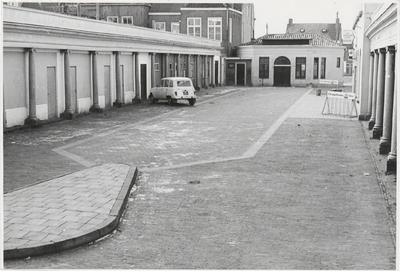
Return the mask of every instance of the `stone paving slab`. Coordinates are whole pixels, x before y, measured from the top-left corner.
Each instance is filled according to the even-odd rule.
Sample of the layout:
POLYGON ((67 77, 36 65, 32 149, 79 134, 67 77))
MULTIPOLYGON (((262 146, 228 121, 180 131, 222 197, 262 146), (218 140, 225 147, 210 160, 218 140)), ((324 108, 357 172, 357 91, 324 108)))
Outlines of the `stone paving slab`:
POLYGON ((117 226, 129 193, 137 178, 137 170, 128 165, 120 164, 103 164, 22 189, 4 195, 4 259, 32 256, 68 249, 97 239, 109 233, 117 226))

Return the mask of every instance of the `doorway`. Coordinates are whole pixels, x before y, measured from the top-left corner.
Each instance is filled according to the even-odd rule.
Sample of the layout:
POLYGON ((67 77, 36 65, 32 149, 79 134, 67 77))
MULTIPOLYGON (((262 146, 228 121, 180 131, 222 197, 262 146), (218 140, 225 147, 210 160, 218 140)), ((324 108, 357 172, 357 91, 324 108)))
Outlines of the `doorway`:
POLYGON ((110 73, 110 67, 109 65, 105 65, 104 68, 104 89, 105 103, 105 107, 111 107, 111 94, 110 73))
POLYGON ((246 65, 243 63, 236 63, 236 85, 241 85, 241 86, 245 85, 246 78, 245 77, 246 65))
POLYGON ((78 113, 77 102, 77 75, 76 66, 71 66, 70 69, 70 75, 71 99, 71 108, 73 113, 78 113))
POLYGON ((219 72, 218 70, 219 66, 219 62, 217 61, 215 61, 215 76, 214 74, 215 81, 215 85, 218 86, 219 84, 219 80, 218 82, 219 76, 218 78, 219 72))
POLYGON ((141 92, 141 98, 143 99, 147 99, 147 65, 145 64, 141 64, 140 67, 140 74, 141 92))
POLYGON ((274 82, 273 86, 282 87, 290 87, 291 85, 291 66, 290 61, 287 57, 281 56, 276 59, 274 63, 274 82))

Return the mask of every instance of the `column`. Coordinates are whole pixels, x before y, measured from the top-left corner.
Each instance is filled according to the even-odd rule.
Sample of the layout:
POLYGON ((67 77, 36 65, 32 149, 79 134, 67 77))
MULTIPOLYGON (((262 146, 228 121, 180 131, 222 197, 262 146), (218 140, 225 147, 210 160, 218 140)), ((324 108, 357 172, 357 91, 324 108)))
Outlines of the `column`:
POLYGON ((33 49, 28 49, 29 59, 29 110, 29 114, 28 118, 24 121, 25 125, 36 127, 40 126, 40 121, 37 117, 36 108, 36 83, 35 62, 35 58, 36 50, 32 48, 33 49))
POLYGON ((124 104, 122 90, 121 74, 120 61, 120 57, 121 53, 117 51, 118 52, 114 52, 115 57, 116 69, 116 100, 113 104, 114 107, 123 107, 124 104))
POLYGON ((210 59, 210 64, 211 72, 210 70, 211 79, 211 83, 212 87, 215 87, 215 67, 214 58, 211 54, 210 59))
MULTIPOLYGON (((397 91, 397 82, 398 82, 397 78, 395 79, 394 96, 393 112, 392 119, 392 125, 391 146, 391 150, 388 156, 387 161, 387 168, 386 173, 396 172, 397 166, 397 91)), ((399 66, 397 65, 396 69, 399 66)))
POLYGON ((165 73, 165 77, 169 77, 170 76, 169 67, 169 53, 167 53, 166 56, 166 60, 165 64, 166 66, 165 73))
POLYGON ((177 76, 180 77, 181 75, 181 56, 179 53, 177 56, 178 60, 176 61, 178 61, 177 68, 177 76))
POLYGON ((390 150, 390 145, 392 130, 392 119, 394 87, 394 66, 395 50, 392 46, 387 48, 385 68, 386 72, 385 76, 384 97, 383 127, 382 136, 380 140, 379 151, 380 154, 387 154, 390 150))
POLYGON ((156 53, 152 52, 154 53, 151 53, 151 86, 150 86, 151 88, 155 86, 155 57, 156 53))
POLYGON ((371 117, 369 123, 369 130, 372 130, 375 124, 376 114, 376 104, 377 84, 378 73, 379 59, 379 55, 378 50, 376 50, 372 53, 374 53, 374 68, 373 75, 374 73, 373 80, 373 87, 372 98, 371 117))
POLYGON ((205 88, 208 89, 209 85, 209 70, 208 57, 206 54, 204 57, 204 80, 205 88))
POLYGON ((368 93, 368 97, 367 112, 364 118, 365 121, 369 121, 371 117, 372 105, 373 86, 374 67, 374 52, 370 52, 369 74, 369 80, 368 93))
POLYGON ((191 60, 191 56, 189 53, 187 63, 187 77, 191 78, 190 77, 191 60))
POLYGON ((378 139, 382 136, 383 128, 383 117, 384 103, 385 71, 385 59, 386 49, 382 48, 378 51, 380 51, 379 63, 378 72, 377 91, 376 106, 376 115, 375 124, 373 128, 373 139, 378 139))
POLYGON ((200 82, 200 55, 197 55, 196 60, 196 90, 200 90, 201 85, 200 82))
POLYGON ((72 109, 72 98, 71 81, 70 70, 70 51, 68 50, 63 50, 64 56, 64 75, 65 95, 65 110, 61 115, 62 118, 68 119, 72 119, 75 115, 72 109))
POLYGON ((93 104, 89 110, 91 112, 100 113, 103 111, 102 110, 99 105, 99 100, 98 81, 98 74, 97 57, 98 53, 93 51, 94 52, 90 52, 92 59, 91 63, 92 65, 92 80, 93 88, 93 104))

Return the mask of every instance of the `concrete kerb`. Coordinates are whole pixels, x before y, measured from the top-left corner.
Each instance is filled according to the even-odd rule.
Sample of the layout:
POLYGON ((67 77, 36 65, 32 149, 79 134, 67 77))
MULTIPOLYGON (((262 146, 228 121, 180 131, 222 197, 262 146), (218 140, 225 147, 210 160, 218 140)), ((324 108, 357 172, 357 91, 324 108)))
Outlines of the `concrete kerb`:
POLYGON ((111 233, 119 224, 127 203, 131 190, 136 183, 138 178, 138 168, 131 166, 128 172, 115 203, 110 212, 109 217, 106 221, 99 225, 94 230, 90 230, 83 234, 64 240, 57 242, 51 242, 42 245, 15 249, 5 250, 3 255, 5 260, 23 258, 59 252, 77 247, 92 242, 111 233))

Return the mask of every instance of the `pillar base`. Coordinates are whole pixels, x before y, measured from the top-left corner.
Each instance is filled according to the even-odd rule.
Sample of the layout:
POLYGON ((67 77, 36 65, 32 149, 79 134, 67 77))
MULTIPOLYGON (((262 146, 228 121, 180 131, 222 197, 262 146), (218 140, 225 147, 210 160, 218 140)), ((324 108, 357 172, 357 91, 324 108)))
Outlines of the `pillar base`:
POLYGON ((372 130, 375 124, 375 121, 371 120, 369 121, 369 125, 368 129, 371 130, 372 130))
POLYGON ((379 146, 379 154, 388 154, 390 152, 391 148, 390 142, 381 142, 379 146))
POLYGON ((122 108, 124 106, 124 102, 114 102, 113 104, 113 108, 114 107, 122 108))
POLYGON ((396 173, 397 171, 397 160, 396 158, 390 159, 390 157, 387 161, 386 168, 387 166, 386 171, 386 173, 396 173))
POLYGON ((136 98, 132 99, 132 103, 141 103, 142 101, 141 97, 134 97, 136 98))
POLYGON ((69 119, 69 120, 74 118, 76 114, 72 112, 64 112, 60 114, 60 117, 65 119, 69 119))
POLYGON ((372 138, 375 139, 380 139, 380 138, 382 135, 383 131, 380 129, 374 128, 373 130, 373 134, 372 138))
POLYGON ((99 105, 93 105, 89 110, 89 112, 96 113, 101 113, 103 112, 102 107, 101 109, 99 105))
POLYGON ((25 119, 24 124, 28 126, 36 128, 42 126, 42 122, 36 117, 30 118, 32 117, 27 117, 29 118, 25 119))

